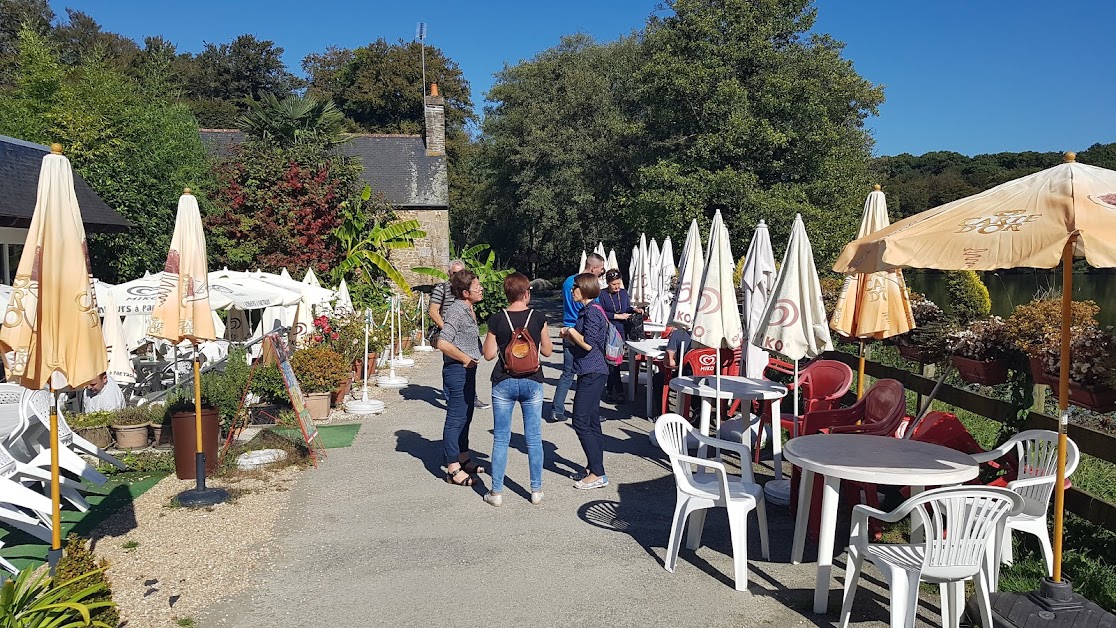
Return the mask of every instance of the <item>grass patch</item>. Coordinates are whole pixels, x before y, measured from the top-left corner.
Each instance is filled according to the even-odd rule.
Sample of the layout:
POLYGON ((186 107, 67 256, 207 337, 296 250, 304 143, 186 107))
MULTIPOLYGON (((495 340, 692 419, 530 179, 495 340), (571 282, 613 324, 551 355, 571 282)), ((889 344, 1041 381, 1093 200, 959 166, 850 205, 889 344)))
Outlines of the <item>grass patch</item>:
POLYGON ((139 542, 134 540, 130 540, 122 544, 122 548, 127 551, 131 551, 139 547, 139 542))
POLYGON ((185 628, 191 628, 196 625, 195 620, 189 617, 182 617, 176 619, 176 625, 185 628))

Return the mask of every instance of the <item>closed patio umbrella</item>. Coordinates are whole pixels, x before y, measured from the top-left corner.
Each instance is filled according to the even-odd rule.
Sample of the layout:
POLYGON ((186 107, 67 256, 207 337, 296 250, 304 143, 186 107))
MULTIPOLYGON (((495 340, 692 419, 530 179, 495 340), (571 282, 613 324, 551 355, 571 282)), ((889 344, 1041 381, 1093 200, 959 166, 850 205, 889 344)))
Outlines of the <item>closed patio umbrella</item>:
POLYGON ((335 312, 342 315, 349 315, 355 312, 351 299, 349 290, 345 279, 342 278, 337 291, 338 296, 334 308, 335 312))
POLYGON ((745 263, 741 277, 742 303, 746 339, 745 348, 742 354, 744 364, 743 372, 747 378, 762 379, 769 360, 768 352, 752 341, 761 324, 766 308, 769 294, 774 287, 777 273, 768 229, 764 221, 760 220, 745 256, 745 263))
POLYGON ((583 249, 581 256, 577 269, 576 273, 580 274, 580 273, 584 272, 585 267, 587 262, 587 252, 583 249))
POLYGON ((245 311, 237 309, 229 309, 228 315, 225 338, 231 342, 236 342, 240 343, 247 342, 251 336, 251 328, 245 311))
POLYGON ((620 268, 616 254, 615 249, 610 249, 607 258, 606 265, 608 270, 620 270, 620 268))
POLYGON ((304 283, 317 287, 321 287, 321 284, 315 274, 312 268, 308 268, 303 280, 303 284, 304 283))
MULTIPOLYGON (((865 357, 864 339, 881 339, 906 333, 916 327, 907 291, 901 270, 895 269, 872 273, 859 273, 847 275, 841 289, 830 325, 832 329, 845 336, 859 341, 859 359, 857 385, 857 398, 863 397, 865 357)), ((866 200, 857 238, 862 238, 888 227, 890 223, 884 194, 877 183, 866 200)))
POLYGON ((8 380, 35 391, 50 386, 52 393, 50 413, 50 437, 52 524, 51 561, 54 565, 60 556, 61 538, 58 419, 52 391, 66 386, 81 388, 107 370, 106 351, 93 287, 84 227, 74 188, 73 172, 69 160, 61 154, 61 145, 53 144, 49 155, 44 156, 39 175, 36 204, 0 331, 0 351, 4 354, 8 380))
POLYGON ((175 344, 188 340, 194 344, 193 376, 195 413, 195 440, 196 488, 179 494, 179 502, 185 506, 212 505, 224 501, 229 495, 222 489, 208 489, 205 484, 205 456, 203 444, 202 411, 199 344, 217 338, 209 302, 209 274, 207 268, 206 242, 197 201, 187 187, 179 200, 175 225, 164 271, 160 283, 164 291, 160 296, 151 317, 150 336, 165 339, 175 344))
POLYGON ((130 352, 123 325, 116 306, 114 293, 110 290, 106 292, 104 307, 104 317, 102 328, 105 345, 108 355, 108 366, 107 373, 119 384, 136 382, 136 375, 132 362, 130 352))
POLYGON ((669 314, 672 300, 672 282, 677 272, 674 261, 671 241, 668 236, 663 242, 660 252, 660 261, 653 280, 656 288, 656 297, 651 306, 650 320, 657 322, 665 322, 669 314))
MULTIPOLYGON (((1063 265, 1059 403, 1058 477, 1054 484, 1055 505, 1053 585, 1068 593, 1067 585, 1060 585, 1065 479, 1066 431, 1069 419, 1070 330, 1074 257, 1083 257, 1092 267, 1116 267, 1116 171, 1077 163, 1075 153, 1066 153, 1064 163, 912 216, 845 246, 833 269, 843 273, 873 273, 907 266, 948 270, 990 270, 1019 267, 1052 268, 1063 265)), ((1052 592, 1045 582, 1040 595, 1051 598, 1052 592)))
POLYGON ((670 312, 667 318, 666 324, 689 331, 692 327, 698 302, 699 289, 704 270, 704 258, 698 225, 696 219, 691 223, 681 254, 678 277, 670 312))

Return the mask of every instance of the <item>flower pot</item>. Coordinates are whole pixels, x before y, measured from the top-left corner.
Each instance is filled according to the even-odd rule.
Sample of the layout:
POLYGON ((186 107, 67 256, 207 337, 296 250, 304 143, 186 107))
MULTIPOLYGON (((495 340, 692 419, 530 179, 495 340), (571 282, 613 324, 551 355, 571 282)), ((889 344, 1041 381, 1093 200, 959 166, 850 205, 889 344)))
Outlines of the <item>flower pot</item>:
POLYGON ((114 425, 110 426, 117 448, 122 449, 139 449, 146 448, 149 442, 148 433, 149 424, 146 423, 138 425, 114 425))
POLYGON ((151 426, 152 432, 152 444, 157 447, 170 445, 172 442, 172 430, 170 424, 157 424, 153 423, 151 426))
POLYGON ((1105 413, 1116 410, 1116 389, 1101 387, 1087 387, 1070 380, 1069 385, 1069 399, 1071 403, 1099 413, 1105 413))
POLYGON ((1058 383, 1057 377, 1050 375, 1046 373, 1041 359, 1032 356, 1028 356, 1028 361, 1031 374, 1035 384, 1043 384, 1056 387, 1058 383))
POLYGON ((410 336, 403 336, 401 339, 401 351, 411 351, 413 344, 413 338, 410 336))
POLYGON ((351 389, 352 379, 346 378, 342 383, 337 390, 331 393, 331 406, 336 407, 343 405, 351 389))
POLYGON ((902 344, 898 344, 897 347, 900 354, 903 358, 920 363, 929 363, 933 361, 927 356, 922 348, 915 346, 902 344))
MULTIPOLYGON (((192 410, 172 414, 172 425, 176 474, 179 479, 196 479, 196 435, 195 414, 192 410)), ((220 427, 219 414, 216 408, 202 408, 202 424, 203 446, 206 461, 205 466, 207 474, 216 470, 218 463, 218 446, 220 427)))
MULTIPOLYGON (((368 363, 368 374, 370 378, 374 377, 376 373, 376 369, 378 354, 375 352, 370 352, 365 356, 368 363)), ((359 358, 353 362, 353 368, 357 380, 363 381, 364 375, 364 361, 359 358)))
POLYGON ((1005 364, 999 361, 980 361, 955 355, 950 357, 952 362, 957 369, 961 378, 967 382, 990 386, 1005 383, 1008 379, 1008 370, 1005 364))
POLYGON ((323 420, 329 417, 330 409, 330 399, 331 393, 325 392, 323 393, 313 393, 305 394, 305 404, 310 414, 312 420, 323 420))
POLYGON ((112 435, 109 426, 105 425, 104 426, 88 427, 74 427, 72 431, 102 449, 108 449, 112 443, 112 435))

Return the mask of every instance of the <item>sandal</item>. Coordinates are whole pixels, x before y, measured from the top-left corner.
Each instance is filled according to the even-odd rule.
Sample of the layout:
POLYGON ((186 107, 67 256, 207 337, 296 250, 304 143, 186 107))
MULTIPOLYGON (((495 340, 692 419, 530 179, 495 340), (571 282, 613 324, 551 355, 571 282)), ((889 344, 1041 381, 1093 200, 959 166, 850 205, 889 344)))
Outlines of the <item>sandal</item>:
POLYGON ((466 472, 462 467, 451 472, 448 472, 445 478, 445 481, 450 484, 457 486, 472 486, 474 482, 473 477, 466 472), (465 473, 465 479, 461 481, 456 481, 455 479, 460 473, 465 473))
POLYGON ((470 474, 485 474, 486 468, 472 460, 467 461, 461 462, 460 461, 461 469, 470 474))

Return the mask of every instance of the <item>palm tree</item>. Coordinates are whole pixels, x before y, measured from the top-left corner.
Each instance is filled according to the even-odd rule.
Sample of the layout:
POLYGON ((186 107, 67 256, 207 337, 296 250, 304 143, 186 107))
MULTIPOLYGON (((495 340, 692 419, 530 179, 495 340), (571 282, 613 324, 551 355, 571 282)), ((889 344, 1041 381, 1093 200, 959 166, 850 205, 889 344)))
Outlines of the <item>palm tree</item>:
POLYGON ((239 125, 242 131, 251 136, 272 141, 281 146, 290 146, 307 141, 321 141, 328 145, 335 145, 345 141, 342 135, 345 119, 344 115, 331 100, 322 101, 312 96, 291 95, 279 100, 274 94, 265 93, 260 100, 248 100, 248 110, 239 117, 239 125))
MULTIPOLYGON (((335 282, 344 277, 360 278, 370 282, 374 268, 382 272, 406 294, 410 294, 410 287, 400 271, 389 261, 390 250, 414 248, 416 240, 427 236, 421 228, 421 223, 416 220, 397 221, 382 225, 376 220, 368 230, 363 212, 347 210, 342 224, 332 232, 339 243, 343 252, 342 261, 332 270, 335 282)), ((370 197, 370 188, 366 185, 360 196, 360 202, 367 202, 370 197)))

